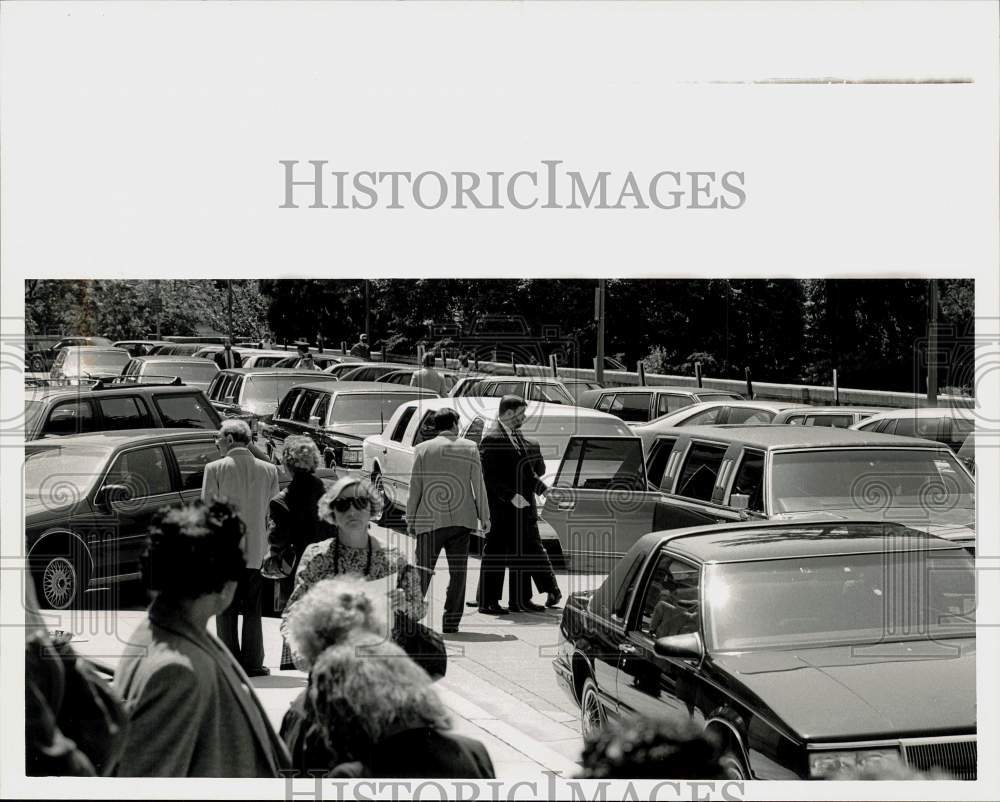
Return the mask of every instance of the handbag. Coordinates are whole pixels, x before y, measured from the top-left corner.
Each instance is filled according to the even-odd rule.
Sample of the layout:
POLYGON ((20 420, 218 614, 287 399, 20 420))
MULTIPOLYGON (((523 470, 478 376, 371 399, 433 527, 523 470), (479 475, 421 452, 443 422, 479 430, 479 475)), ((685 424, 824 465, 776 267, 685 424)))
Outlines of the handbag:
POLYGON ((446 675, 447 669, 447 654, 442 635, 419 622, 412 619, 401 610, 396 610, 391 639, 404 650, 411 659, 423 668, 434 681, 446 675))

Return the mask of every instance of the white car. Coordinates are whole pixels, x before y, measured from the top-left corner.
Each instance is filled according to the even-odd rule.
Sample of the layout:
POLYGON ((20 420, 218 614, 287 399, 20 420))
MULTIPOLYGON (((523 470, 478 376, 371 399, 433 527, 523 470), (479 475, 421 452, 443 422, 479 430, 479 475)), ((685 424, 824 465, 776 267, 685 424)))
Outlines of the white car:
POLYGON ((450 397, 492 397, 498 399, 506 395, 516 395, 528 401, 548 402, 557 404, 576 405, 574 399, 560 380, 553 378, 538 377, 494 376, 486 376, 472 380, 457 382, 449 393, 450 397))
POLYGON ((898 409, 882 412, 852 426, 856 430, 891 434, 935 440, 948 446, 956 454, 962 447, 966 439, 975 429, 976 410, 972 408, 929 407, 916 409, 898 409))
POLYGON ((784 409, 776 415, 771 422, 775 424, 782 424, 845 428, 849 428, 858 423, 878 414, 884 410, 876 408, 851 406, 804 406, 784 409))
MULTIPOLYGON (((393 508, 406 509, 415 445, 436 435, 431 426, 431 416, 439 409, 452 408, 460 415, 459 435, 479 443, 484 431, 495 424, 501 398, 463 397, 412 401, 401 404, 380 434, 364 439, 362 472, 379 490, 390 515, 393 508)), ((538 443, 546 466, 545 483, 551 485, 570 437, 574 435, 613 436, 629 436, 631 432, 625 423, 615 416, 589 409, 559 404, 528 402, 526 418, 522 431, 525 437, 538 443)), ((549 527, 543 527, 542 538, 554 539, 555 534, 549 527)), ((539 510, 545 501, 540 498, 539 510)))
POLYGON ((632 432, 642 438, 644 448, 648 451, 659 433, 676 427, 733 424, 766 424, 771 422, 777 414, 786 409, 801 407, 801 404, 764 400, 749 400, 727 399, 718 401, 709 401, 688 405, 674 412, 659 417, 646 423, 632 425, 632 432))

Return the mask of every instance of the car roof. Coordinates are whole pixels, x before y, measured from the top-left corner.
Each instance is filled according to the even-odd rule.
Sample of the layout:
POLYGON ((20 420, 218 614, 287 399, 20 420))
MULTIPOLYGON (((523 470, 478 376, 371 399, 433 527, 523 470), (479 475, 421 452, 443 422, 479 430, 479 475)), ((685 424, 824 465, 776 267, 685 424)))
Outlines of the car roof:
POLYGON ((729 523, 652 532, 639 539, 647 551, 667 543, 675 551, 703 563, 721 563, 829 556, 850 553, 884 553, 888 551, 916 551, 963 548, 954 541, 897 523, 867 520, 832 521, 826 518, 815 517, 788 522, 761 522, 729 523))
POLYGON ((113 346, 114 345, 97 345, 95 346, 68 346, 60 350, 89 352, 96 352, 100 351, 105 352, 121 352, 128 355, 128 353, 125 349, 113 346))
POLYGON ((788 408, 782 411, 785 415, 809 413, 843 413, 866 412, 879 413, 885 411, 884 408, 879 408, 864 406, 818 406, 802 405, 788 408))
POLYGON ((145 390, 149 392, 177 394, 189 394, 201 392, 200 388, 191 385, 155 384, 131 383, 133 384, 111 385, 99 390, 95 389, 91 386, 76 385, 58 386, 44 386, 30 388, 30 396, 25 400, 42 400, 39 396, 49 399, 65 396, 71 398, 84 396, 109 397, 118 394, 131 394, 145 390))
POLYGON ((150 355, 138 356, 131 358, 136 361, 147 362, 166 362, 198 365, 215 364, 214 362, 200 358, 181 355, 158 355, 150 355))
POLYGON ((561 383, 561 379, 544 376, 510 376, 491 374, 487 374, 486 376, 478 377, 484 383, 511 381, 522 381, 538 383, 561 383))
POLYGON ((776 449, 810 447, 833 447, 856 446, 933 448, 939 450, 947 449, 943 444, 930 440, 831 427, 791 426, 784 424, 767 424, 741 425, 666 427, 656 433, 659 435, 689 436, 701 440, 711 440, 742 444, 763 449, 776 449))
POLYGON ((922 408, 883 410, 862 422, 868 425, 874 421, 886 419, 915 418, 919 419, 945 417, 958 417, 972 420, 976 415, 976 409, 969 407, 925 407, 922 408))
MULTIPOLYGON (((224 374, 249 375, 259 376, 262 375, 269 375, 294 378, 297 377, 317 377, 322 373, 314 370, 300 369, 276 368, 270 366, 268 367, 234 368, 227 368, 219 371, 224 374)), ((336 380, 335 376, 332 380, 336 380)))
POLYGON ((431 397, 433 392, 413 387, 406 387, 396 384, 384 382, 340 382, 335 379, 331 381, 322 381, 315 383, 305 382, 294 385, 291 389, 305 388, 327 392, 332 391, 338 394, 353 393, 369 393, 377 391, 393 394, 421 392, 431 397))
MULTIPOLYGON (((434 410, 444 408, 454 408, 465 420, 480 416, 496 416, 502 399, 494 397, 459 396, 453 397, 419 399, 408 403, 418 403, 424 410, 434 410)), ((621 419, 607 413, 573 405, 534 401, 528 401, 526 413, 529 418, 538 413, 552 418, 587 419, 605 418, 620 423, 621 419)))
POLYGON ((135 442, 154 441, 171 441, 188 439, 193 436, 199 439, 214 439, 218 432, 213 429, 175 428, 145 428, 141 429, 118 430, 58 436, 47 436, 37 440, 30 441, 29 446, 42 445, 89 445, 115 448, 135 442))

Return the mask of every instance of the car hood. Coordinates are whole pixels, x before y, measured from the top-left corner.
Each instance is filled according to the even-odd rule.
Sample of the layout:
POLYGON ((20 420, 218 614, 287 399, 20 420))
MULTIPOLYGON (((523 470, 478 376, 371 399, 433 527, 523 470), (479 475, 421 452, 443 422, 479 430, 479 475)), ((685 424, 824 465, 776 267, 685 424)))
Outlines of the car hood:
POLYGON ((811 741, 872 739, 886 737, 924 736, 975 730, 976 719, 975 638, 839 646, 791 650, 719 654, 713 659, 718 666, 757 698, 801 738, 811 741))
POLYGON ((72 498, 59 500, 51 496, 45 497, 24 496, 24 512, 26 525, 31 525, 66 519, 74 512, 78 502, 74 493, 69 493, 72 498))
POLYGON ((771 520, 794 520, 798 518, 828 517, 833 520, 862 519, 866 520, 879 519, 900 524, 952 540, 959 539, 967 540, 975 537, 975 510, 964 508, 941 509, 895 508, 888 508, 880 512, 863 510, 856 508, 829 508, 814 511, 778 514, 771 516, 771 520))

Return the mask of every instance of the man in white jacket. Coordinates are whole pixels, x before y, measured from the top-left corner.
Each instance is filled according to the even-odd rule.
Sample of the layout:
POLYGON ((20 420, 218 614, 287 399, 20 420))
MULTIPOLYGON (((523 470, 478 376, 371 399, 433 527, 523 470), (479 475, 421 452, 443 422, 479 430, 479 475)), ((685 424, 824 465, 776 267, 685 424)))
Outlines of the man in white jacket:
POLYGON ((416 558, 425 594, 441 549, 445 550, 449 567, 449 581, 445 602, 442 631, 446 633, 457 632, 465 601, 469 541, 471 532, 479 527, 484 533, 490 530, 490 514, 478 448, 473 441, 458 437, 459 414, 452 409, 444 408, 436 413, 434 420, 437 436, 415 446, 407 509, 407 525, 409 533, 417 537, 416 558))
POLYGON ((201 496, 207 504, 216 498, 225 500, 236 509, 245 526, 245 534, 242 544, 247 568, 230 607, 216 617, 216 634, 231 651, 249 676, 264 676, 270 672, 263 664, 264 657, 261 614, 261 585, 260 566, 268 551, 266 520, 269 502, 280 491, 276 466, 253 456, 249 449, 251 434, 248 424, 241 420, 225 420, 215 441, 223 457, 206 465, 201 496), (237 615, 243 614, 242 647, 238 638, 237 615))

